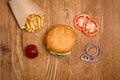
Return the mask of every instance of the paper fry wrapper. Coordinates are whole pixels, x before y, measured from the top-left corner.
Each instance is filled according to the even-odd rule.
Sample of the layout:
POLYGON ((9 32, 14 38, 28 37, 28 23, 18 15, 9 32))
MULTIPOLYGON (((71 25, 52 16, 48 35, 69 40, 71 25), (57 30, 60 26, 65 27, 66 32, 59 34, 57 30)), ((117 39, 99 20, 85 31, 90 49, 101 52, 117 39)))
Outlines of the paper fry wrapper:
POLYGON ((11 8, 18 23, 21 29, 24 29, 25 27, 26 18, 30 15, 33 14, 41 16, 45 15, 44 14, 43 12, 37 4, 32 0, 11 0, 8 2, 11 8))

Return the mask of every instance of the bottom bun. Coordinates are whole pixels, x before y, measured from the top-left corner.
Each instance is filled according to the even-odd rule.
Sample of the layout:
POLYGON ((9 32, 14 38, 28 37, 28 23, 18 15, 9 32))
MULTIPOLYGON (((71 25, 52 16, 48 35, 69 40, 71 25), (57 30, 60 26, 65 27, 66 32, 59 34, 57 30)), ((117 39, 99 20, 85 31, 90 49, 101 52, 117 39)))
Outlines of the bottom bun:
POLYGON ((47 45, 47 48, 51 54, 58 56, 65 56, 71 54, 71 51, 67 52, 65 52, 61 53, 52 51, 47 45))
POLYGON ((50 52, 51 54, 61 56, 65 56, 71 54, 71 50, 70 52, 63 53, 59 53, 51 51, 50 52))

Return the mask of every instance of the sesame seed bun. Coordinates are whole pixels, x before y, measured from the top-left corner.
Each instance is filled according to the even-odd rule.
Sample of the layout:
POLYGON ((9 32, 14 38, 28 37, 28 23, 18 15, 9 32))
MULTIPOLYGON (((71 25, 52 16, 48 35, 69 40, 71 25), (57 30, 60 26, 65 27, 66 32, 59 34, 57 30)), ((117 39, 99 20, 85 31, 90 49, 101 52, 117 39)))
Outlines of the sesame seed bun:
POLYGON ((74 31, 70 26, 64 25, 55 25, 57 26, 53 26, 49 32, 47 33, 46 38, 47 47, 51 52, 55 54, 60 54, 58 55, 62 54, 62 55, 66 53, 70 53, 70 52, 74 47, 76 43, 76 35, 74 31))

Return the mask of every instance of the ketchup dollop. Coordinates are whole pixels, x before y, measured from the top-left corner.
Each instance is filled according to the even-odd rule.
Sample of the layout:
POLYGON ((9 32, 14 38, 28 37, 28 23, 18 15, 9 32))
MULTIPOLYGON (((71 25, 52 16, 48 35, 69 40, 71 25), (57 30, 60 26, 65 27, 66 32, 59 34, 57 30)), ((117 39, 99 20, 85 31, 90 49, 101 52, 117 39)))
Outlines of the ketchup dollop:
POLYGON ((36 45, 30 44, 32 45, 28 45, 25 49, 25 55, 29 58, 34 58, 38 56, 38 51, 36 45))

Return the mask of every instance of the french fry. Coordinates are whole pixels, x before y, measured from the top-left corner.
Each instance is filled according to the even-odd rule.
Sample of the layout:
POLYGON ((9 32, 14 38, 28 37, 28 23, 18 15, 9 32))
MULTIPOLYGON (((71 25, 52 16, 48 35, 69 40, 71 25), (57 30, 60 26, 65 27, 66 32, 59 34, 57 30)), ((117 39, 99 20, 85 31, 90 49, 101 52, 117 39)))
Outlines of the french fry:
POLYGON ((43 26, 43 17, 41 15, 40 20, 40 24, 42 28, 43 26))
POLYGON ((35 24, 34 26, 33 21, 31 21, 30 24, 31 29, 34 31, 35 31, 35 24))
POLYGON ((34 23, 36 30, 38 30, 38 23, 37 19, 33 21, 35 22, 34 23))
POLYGON ((25 26, 26 24, 26 29, 31 29, 30 25, 28 25, 30 24, 26 22, 25 26))
POLYGON ((33 16, 28 18, 29 21, 33 21, 33 20, 37 19, 37 16, 33 16))
POLYGON ((40 18, 36 19, 38 20, 38 29, 41 29, 40 20, 40 18))
POLYGON ((43 28, 43 17, 38 15, 32 15, 34 14, 30 15, 27 17, 25 25, 26 25, 26 31, 30 32, 34 32, 36 30, 41 29, 42 26, 43 28))

